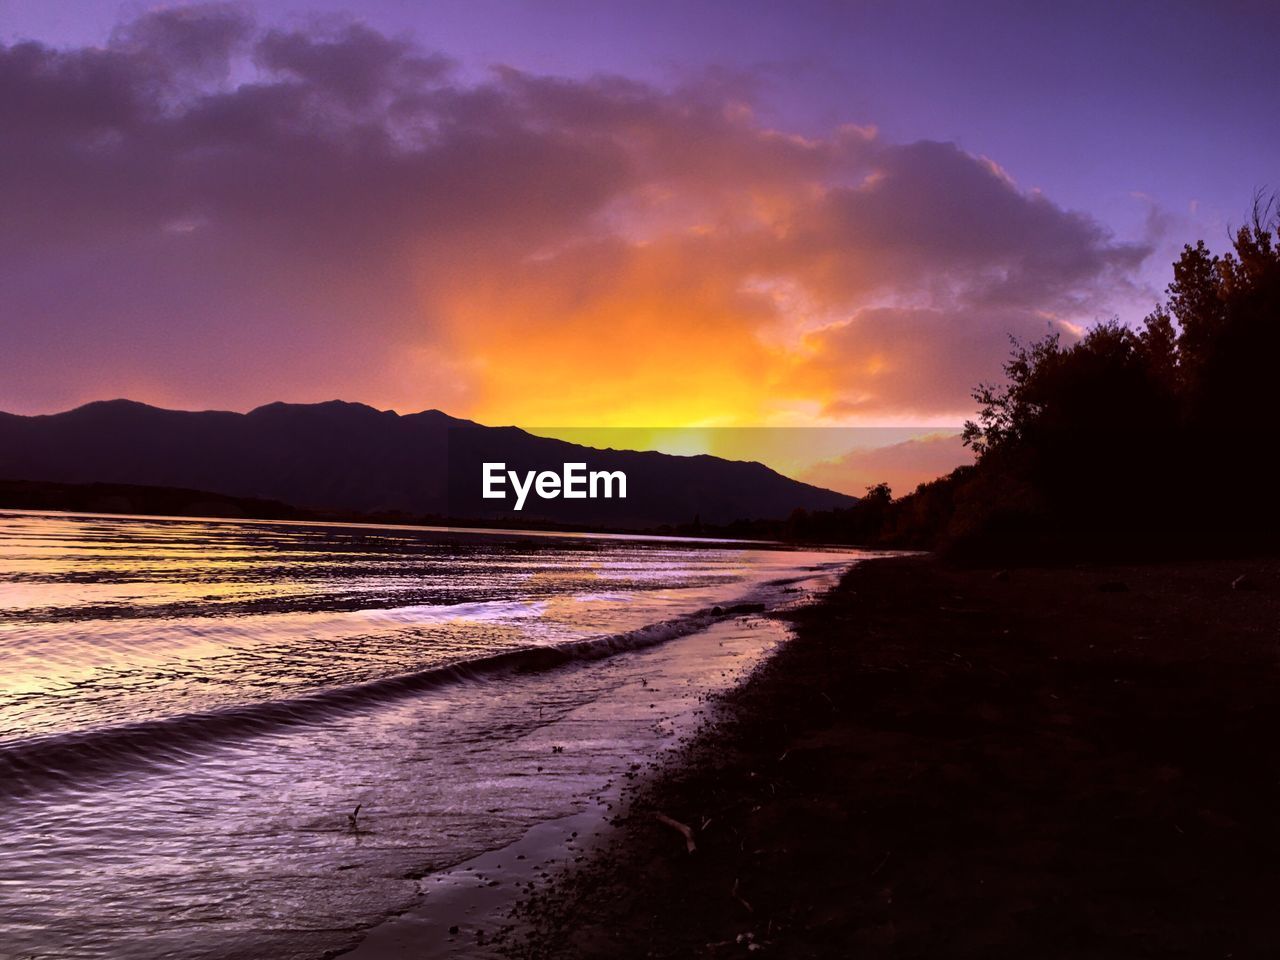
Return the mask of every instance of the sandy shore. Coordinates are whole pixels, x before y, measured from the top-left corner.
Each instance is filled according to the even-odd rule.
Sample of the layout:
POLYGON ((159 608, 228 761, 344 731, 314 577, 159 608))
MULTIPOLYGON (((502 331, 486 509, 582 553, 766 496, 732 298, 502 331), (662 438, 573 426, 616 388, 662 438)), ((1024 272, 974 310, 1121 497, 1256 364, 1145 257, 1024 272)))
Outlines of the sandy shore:
POLYGON ((797 616, 798 637, 723 704, 722 723, 698 736, 675 764, 642 788, 603 851, 557 875, 549 889, 522 900, 501 950, 515 957, 960 957, 1271 957, 1280 945, 1280 750, 1280 562, 1259 560, 1132 567, 961 571, 915 557, 871 562, 852 570, 828 601, 797 616), (681 834, 654 815, 659 812, 692 828, 697 850, 691 855, 681 834))
POLYGON ((529 677, 547 687, 595 684, 596 695, 547 719, 519 737, 524 763, 500 775, 557 786, 556 805, 567 813, 538 823, 514 841, 443 869, 424 870, 411 876, 417 893, 403 910, 362 932, 358 943, 336 955, 353 960, 437 960, 500 956, 496 947, 510 938, 512 906, 546 889, 553 875, 609 849, 620 834, 616 824, 642 782, 667 766, 706 725, 710 702, 725 691, 737 688, 792 632, 773 618, 754 615, 729 616, 689 635, 605 660, 589 667, 538 674, 529 677))

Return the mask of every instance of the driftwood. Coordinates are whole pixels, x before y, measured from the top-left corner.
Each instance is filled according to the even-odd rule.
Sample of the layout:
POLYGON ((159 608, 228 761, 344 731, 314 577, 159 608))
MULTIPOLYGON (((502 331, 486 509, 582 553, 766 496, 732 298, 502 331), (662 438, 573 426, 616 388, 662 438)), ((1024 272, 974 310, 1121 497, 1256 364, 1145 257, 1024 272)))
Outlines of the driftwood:
POLYGON ((696 852, 696 846, 693 829, 689 826, 668 816, 657 810, 654 814, 655 819, 667 826, 680 833, 685 839, 688 853, 692 854, 696 852))

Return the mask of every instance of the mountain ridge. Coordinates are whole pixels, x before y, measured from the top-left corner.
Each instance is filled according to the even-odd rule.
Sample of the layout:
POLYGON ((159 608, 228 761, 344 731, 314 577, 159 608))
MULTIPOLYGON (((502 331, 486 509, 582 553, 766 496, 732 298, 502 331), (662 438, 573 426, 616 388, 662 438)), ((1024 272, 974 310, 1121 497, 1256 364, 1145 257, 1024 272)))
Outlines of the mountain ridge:
POLYGON ((624 470, 629 480, 628 498, 610 500, 543 500, 527 505, 519 519, 637 526, 691 522, 726 523, 741 519, 783 519, 796 509, 815 510, 849 506, 855 498, 788 478, 755 461, 732 461, 706 454, 683 455, 589 447, 535 435, 515 426, 486 426, 433 409, 404 414, 342 399, 306 404, 275 401, 245 412, 173 410, 123 398, 88 402, 65 412, 31 416, 0 413, 0 478, 29 481, 129 484, 201 490, 226 496, 270 500, 310 509, 411 514, 476 519, 515 518, 510 501, 484 500, 480 495, 480 462, 499 461, 521 471, 559 468, 565 462, 588 462, 590 470, 624 470))

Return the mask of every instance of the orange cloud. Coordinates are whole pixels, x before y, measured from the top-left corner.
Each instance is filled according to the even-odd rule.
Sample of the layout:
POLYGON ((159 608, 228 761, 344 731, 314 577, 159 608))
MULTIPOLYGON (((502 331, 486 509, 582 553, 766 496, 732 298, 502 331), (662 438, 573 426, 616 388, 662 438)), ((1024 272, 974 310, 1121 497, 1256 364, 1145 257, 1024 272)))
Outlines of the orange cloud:
POLYGON ((868 487, 881 482, 888 483, 897 497, 908 494, 920 484, 944 475, 961 465, 972 463, 973 453, 963 446, 959 434, 934 434, 902 442, 856 449, 836 458, 815 464, 799 474, 797 478, 813 484, 857 496, 862 495, 868 487))
POLYGON ((1019 187, 992 162, 945 143, 889 144, 872 128, 847 125, 810 137, 764 125, 743 94, 708 81, 665 90, 614 76, 570 81, 500 68, 479 83, 461 78, 447 58, 358 25, 331 30, 263 31, 233 6, 149 12, 119 30, 107 47, 57 50, 30 43, 0 47, 1 252, 16 265, 5 300, 9 323, 18 330, 0 354, 0 406, 29 410, 125 393, 138 382, 184 406, 247 407, 273 400, 357 399, 403 410, 437 406, 481 420, 551 426, 824 423, 956 419, 974 382, 997 375, 1009 334, 1037 335, 1051 315, 1066 325, 1093 317, 1136 268, 1147 249, 1118 242, 1096 223, 1019 187), (252 63, 247 82, 230 67, 252 63))

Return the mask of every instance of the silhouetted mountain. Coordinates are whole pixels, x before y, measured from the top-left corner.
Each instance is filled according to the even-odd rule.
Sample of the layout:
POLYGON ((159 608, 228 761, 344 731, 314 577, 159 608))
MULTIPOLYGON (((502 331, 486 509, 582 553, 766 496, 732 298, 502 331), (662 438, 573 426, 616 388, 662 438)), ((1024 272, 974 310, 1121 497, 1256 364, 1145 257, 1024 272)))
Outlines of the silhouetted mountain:
POLYGON ((0 508, 37 511, 65 511, 91 513, 134 514, 156 516, 239 518, 300 521, 356 518, 318 514, 277 501, 254 498, 237 498, 211 492, 168 487, 101 483, 72 484, 55 482, 0 479, 0 508))
POLYGON ((272 403, 247 413, 169 411, 125 400, 96 402, 56 415, 26 417, 0 413, 0 477, 17 480, 148 485, 206 491, 231 497, 268 499, 315 510, 500 519, 504 517, 637 527, 701 521, 716 524, 743 518, 783 518, 796 509, 819 510, 851 505, 854 498, 789 479, 760 464, 705 456, 682 457, 650 452, 600 450, 535 436, 514 427, 486 427, 433 410, 404 415, 340 401, 315 404, 272 403), (627 499, 529 499, 523 511, 514 514, 513 500, 481 499, 481 462, 502 462, 517 471, 560 469, 565 462, 585 462, 589 470, 623 471, 627 477, 627 499))

